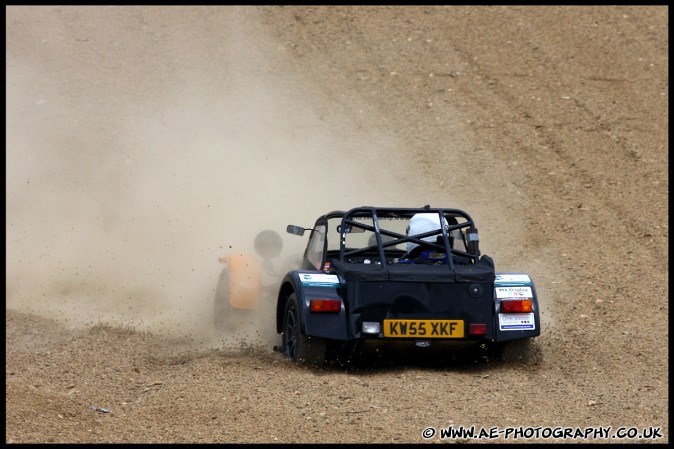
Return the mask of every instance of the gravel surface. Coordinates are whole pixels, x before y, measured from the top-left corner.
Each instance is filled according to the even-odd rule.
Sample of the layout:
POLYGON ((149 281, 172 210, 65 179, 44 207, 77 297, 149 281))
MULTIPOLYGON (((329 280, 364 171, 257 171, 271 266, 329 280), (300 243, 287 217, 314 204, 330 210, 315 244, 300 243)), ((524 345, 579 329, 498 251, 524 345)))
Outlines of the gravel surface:
MULTIPOLYGON (((443 442, 439 429, 463 426, 504 431, 495 439, 452 438, 446 441, 498 442, 511 429, 632 429, 650 438, 617 440, 590 433, 589 438, 541 439, 530 433, 510 442, 668 442, 668 9, 664 6, 206 7, 60 6, 8 6, 6 10, 7 135, 6 205, 6 443, 215 443, 402 443, 443 442), (267 228, 283 231, 288 223, 309 226, 320 213, 364 205, 419 207, 425 204, 466 209, 480 228, 482 252, 495 258, 497 271, 525 271, 533 277, 541 301, 542 333, 535 343, 540 355, 535 364, 401 360, 389 366, 298 368, 271 349, 279 340, 271 324, 273 299, 265 296, 260 312, 239 328, 217 333, 211 325, 212 300, 223 254, 250 252, 255 233, 267 228), (422 430, 434 427, 435 436, 424 440, 422 430)), ((305 242, 283 233, 285 246, 274 267, 280 272, 295 259, 305 242)))

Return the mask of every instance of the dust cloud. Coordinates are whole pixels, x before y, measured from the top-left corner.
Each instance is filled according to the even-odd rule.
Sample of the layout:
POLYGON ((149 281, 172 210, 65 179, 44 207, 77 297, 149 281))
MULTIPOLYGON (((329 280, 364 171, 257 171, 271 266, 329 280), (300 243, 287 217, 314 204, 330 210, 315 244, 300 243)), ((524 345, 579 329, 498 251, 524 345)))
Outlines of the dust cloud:
POLYGON ((322 212, 364 205, 392 205, 406 202, 406 188, 390 174, 376 172, 374 157, 361 149, 373 146, 395 152, 396 139, 375 129, 354 131, 345 135, 315 113, 310 100, 282 69, 283 48, 264 36, 252 9, 233 7, 203 8, 101 7, 7 7, 6 307, 55 319, 73 326, 101 324, 121 325, 207 345, 235 340, 269 343, 276 337, 268 329, 270 306, 241 335, 216 334, 211 327, 214 291, 221 267, 218 258, 231 252, 252 253, 255 234, 269 228, 282 235, 285 247, 273 263, 280 268, 301 253, 305 240, 284 233, 287 223, 309 226, 322 212))

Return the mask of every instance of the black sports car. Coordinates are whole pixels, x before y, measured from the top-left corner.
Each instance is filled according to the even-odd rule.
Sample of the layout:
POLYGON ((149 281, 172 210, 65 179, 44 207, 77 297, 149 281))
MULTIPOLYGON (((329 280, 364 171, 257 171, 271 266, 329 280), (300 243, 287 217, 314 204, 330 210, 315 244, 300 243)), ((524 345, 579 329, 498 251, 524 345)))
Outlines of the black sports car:
POLYGON ((311 231, 301 265, 284 276, 279 289, 276 310, 276 328, 282 339, 281 351, 295 363, 320 366, 329 358, 363 350, 428 352, 460 351, 478 348, 499 354, 510 348, 523 355, 532 338, 540 335, 539 305, 533 281, 527 273, 496 273, 493 258, 480 254, 478 232, 471 217, 461 209, 424 207, 420 208, 357 207, 348 211, 334 211, 319 217, 311 228, 289 225, 286 231, 299 236, 311 231))

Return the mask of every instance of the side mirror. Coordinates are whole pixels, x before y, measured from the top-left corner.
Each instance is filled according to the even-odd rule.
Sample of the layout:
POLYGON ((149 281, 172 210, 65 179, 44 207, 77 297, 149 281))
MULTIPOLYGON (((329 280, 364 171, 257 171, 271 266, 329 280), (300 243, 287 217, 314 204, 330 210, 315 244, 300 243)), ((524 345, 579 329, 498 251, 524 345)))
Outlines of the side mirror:
POLYGON ((300 236, 303 236, 306 229, 302 227, 294 225, 288 225, 286 231, 287 229, 287 233, 300 236))

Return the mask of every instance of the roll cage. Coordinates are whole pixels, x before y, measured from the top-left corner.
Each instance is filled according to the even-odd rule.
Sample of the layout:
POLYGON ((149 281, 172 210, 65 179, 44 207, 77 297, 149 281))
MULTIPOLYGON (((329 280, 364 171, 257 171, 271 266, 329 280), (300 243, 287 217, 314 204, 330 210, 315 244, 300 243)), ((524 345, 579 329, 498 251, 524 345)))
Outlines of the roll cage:
MULTIPOLYGON (((388 264, 397 262, 406 255, 405 246, 409 243, 417 244, 428 250, 460 257, 471 265, 480 259, 478 232, 473 220, 467 213, 459 209, 441 208, 433 208, 426 206, 422 208, 397 208, 363 207, 354 208, 348 211, 333 211, 319 218, 315 223, 305 254, 305 260, 313 267, 319 269, 330 259, 337 260, 342 263, 367 263, 384 261, 388 264), (437 214, 440 222, 444 219, 448 225, 421 233, 408 235, 406 229, 409 221, 415 214, 437 214)), ((448 257, 448 267, 453 268, 453 257, 448 257)), ((293 227, 303 232, 305 228, 293 227)))

